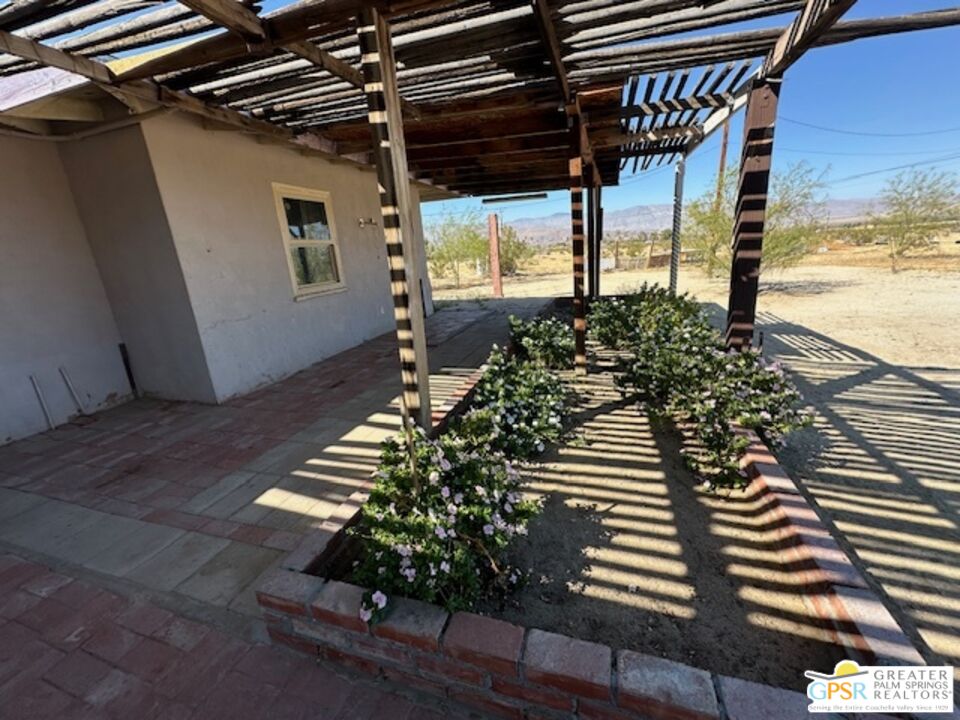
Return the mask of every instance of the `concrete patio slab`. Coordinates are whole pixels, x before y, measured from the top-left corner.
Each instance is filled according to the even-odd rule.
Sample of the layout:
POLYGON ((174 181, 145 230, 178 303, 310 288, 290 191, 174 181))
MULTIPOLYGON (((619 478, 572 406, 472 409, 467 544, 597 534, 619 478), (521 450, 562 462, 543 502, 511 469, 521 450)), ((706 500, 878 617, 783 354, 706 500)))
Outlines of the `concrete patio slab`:
POLYGON ((273 563, 279 559, 282 552, 235 542, 231 542, 202 566, 190 577, 176 587, 178 592, 200 601, 223 607, 227 606, 241 591, 252 583, 273 563))
POLYGON ((169 591, 175 588, 190 577, 230 544, 230 540, 195 532, 187 532, 146 561, 137 566, 128 574, 127 578, 152 588, 169 591))
POLYGON ((125 577, 135 568, 145 562, 181 537, 185 530, 144 522, 135 534, 127 537, 124 542, 116 545, 85 562, 84 566, 92 570, 119 577, 125 577))

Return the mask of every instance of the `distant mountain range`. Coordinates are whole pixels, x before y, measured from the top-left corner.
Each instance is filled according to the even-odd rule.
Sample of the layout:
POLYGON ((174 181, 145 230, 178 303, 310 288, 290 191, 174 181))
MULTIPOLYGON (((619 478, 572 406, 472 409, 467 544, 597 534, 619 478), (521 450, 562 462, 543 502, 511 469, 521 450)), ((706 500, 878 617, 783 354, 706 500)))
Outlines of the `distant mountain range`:
MULTIPOLYGON (((672 227, 672 206, 668 204, 637 205, 617 210, 604 211, 604 233, 619 231, 632 232, 647 232, 663 230, 672 227)), ((520 236, 535 245, 550 245, 566 241, 570 236, 570 218, 568 213, 557 213, 547 216, 522 218, 508 221, 508 225, 516 229, 520 236)), ((834 199, 827 201, 825 207, 831 224, 852 222, 867 217, 876 204, 874 199, 834 199)))

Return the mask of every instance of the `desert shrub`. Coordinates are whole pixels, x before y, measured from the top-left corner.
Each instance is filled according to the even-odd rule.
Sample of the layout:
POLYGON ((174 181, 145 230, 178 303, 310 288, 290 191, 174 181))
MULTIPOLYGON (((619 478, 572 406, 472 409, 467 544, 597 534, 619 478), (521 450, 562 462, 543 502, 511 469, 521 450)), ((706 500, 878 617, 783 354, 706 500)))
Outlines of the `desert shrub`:
POLYGON ((537 512, 538 505, 521 497, 519 475, 510 462, 534 457, 545 449, 545 443, 561 438, 567 393, 559 377, 541 364, 509 355, 494 346, 469 411, 450 430, 434 440, 414 426, 409 436, 384 442, 373 490, 362 510, 361 522, 351 532, 362 545, 351 580, 367 588, 360 617, 369 623, 379 620, 389 611, 390 598, 398 595, 440 604, 452 611, 469 609, 484 595, 507 591, 521 580, 521 572, 502 563, 502 551, 514 536, 525 533, 526 522, 537 512), (410 442, 414 449, 411 463, 410 442))
POLYGON ((654 284, 643 284, 618 298, 602 299, 594 302, 590 311, 588 329, 592 339, 604 346, 616 349, 626 349, 633 345, 635 336, 667 332, 673 326, 700 315, 700 306, 686 295, 674 296, 666 289, 654 284), (662 314, 668 314, 671 318, 663 318, 662 314))
POLYGON ((558 440, 561 436, 566 408, 567 392, 560 378, 543 365, 508 355, 496 346, 488 359, 488 366, 476 389, 471 409, 456 423, 455 431, 466 439, 472 447, 485 448, 504 453, 509 458, 521 460, 532 458, 544 450, 545 443, 558 440))
POLYGON ((373 490, 362 511, 362 522, 351 532, 362 541, 364 551, 353 572, 352 580, 367 588, 360 617, 369 622, 381 619, 389 609, 390 597, 400 595, 442 605, 451 612, 470 608, 482 595, 498 585, 507 587, 520 581, 519 572, 503 564, 500 555, 512 537, 526 532, 526 523, 537 510, 535 503, 520 498, 518 473, 501 453, 476 448, 455 434, 448 433, 435 440, 427 438, 421 429, 414 429, 413 440, 417 477, 415 482, 406 439, 386 441, 373 490))
POLYGON ((778 364, 768 364, 759 352, 726 352, 720 333, 713 328, 695 302, 685 297, 674 297, 664 290, 644 286, 636 297, 595 303, 590 322, 599 341, 624 352, 618 383, 624 393, 637 398, 642 407, 655 414, 664 414, 693 425, 699 450, 685 455, 688 463, 710 482, 721 485, 741 485, 745 481, 738 465, 748 442, 734 431, 733 424, 756 430, 766 441, 778 445, 786 434, 810 421, 799 407, 800 395, 778 364))
POLYGON ((566 369, 572 366, 575 347, 573 331, 570 325, 554 318, 537 318, 529 321, 525 321, 515 316, 509 316, 511 342, 514 352, 519 358, 532 361, 553 369, 566 369))

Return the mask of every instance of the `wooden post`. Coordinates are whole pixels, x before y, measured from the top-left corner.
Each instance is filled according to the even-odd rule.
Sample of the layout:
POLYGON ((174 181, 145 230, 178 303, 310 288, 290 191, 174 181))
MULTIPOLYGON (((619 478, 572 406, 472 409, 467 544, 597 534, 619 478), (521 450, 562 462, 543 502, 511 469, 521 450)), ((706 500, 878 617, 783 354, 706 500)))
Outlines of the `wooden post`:
POLYGON ((681 234, 683 191, 685 168, 685 155, 680 155, 675 168, 675 181, 673 205, 669 286, 670 292, 675 295, 677 290, 681 248, 681 234))
POLYGON ((491 213, 488 217, 489 251, 490 270, 492 283, 493 295, 496 298, 503 298, 503 292, 500 259, 500 251, 499 220, 497 214, 491 213))
MULTIPOLYGON (((579 143, 575 143, 577 154, 569 159, 569 167, 571 198, 572 246, 573 260, 573 296, 575 355, 575 372, 580 375, 585 375, 587 371, 586 346, 586 326, 584 292, 584 236, 583 213, 583 171, 584 163, 579 154, 579 143)), ((574 126, 579 125, 578 121, 574 119, 574 126)), ((579 127, 575 132, 579 137, 579 127)))
POLYGON ((596 274, 594 286, 596 298, 601 295, 601 274, 602 252, 603 228, 602 186, 598 184, 596 194, 596 227, 595 231, 596 241, 596 249, 595 253, 596 263, 596 274))
POLYGON ((411 420, 428 431, 432 427, 428 360, 422 296, 419 291, 422 238, 417 238, 412 215, 412 205, 399 96, 397 91, 395 63, 389 25, 376 9, 363 6, 358 29, 364 82, 379 186, 381 210, 390 276, 403 385, 402 413, 405 421, 411 420))
POLYGON ((586 236, 585 240, 587 259, 585 270, 587 274, 587 297, 592 299, 595 294, 595 277, 594 273, 596 262, 595 250, 596 214, 596 199, 594 181, 594 169, 592 165, 584 165, 584 185, 586 189, 585 197, 586 203, 585 207, 586 219, 586 236))
POLYGON ((750 347, 754 330, 761 256, 777 107, 781 80, 769 78, 754 82, 749 94, 744 124, 744 137, 735 214, 732 248, 732 261, 727 320, 726 341, 727 347, 742 350, 750 347))

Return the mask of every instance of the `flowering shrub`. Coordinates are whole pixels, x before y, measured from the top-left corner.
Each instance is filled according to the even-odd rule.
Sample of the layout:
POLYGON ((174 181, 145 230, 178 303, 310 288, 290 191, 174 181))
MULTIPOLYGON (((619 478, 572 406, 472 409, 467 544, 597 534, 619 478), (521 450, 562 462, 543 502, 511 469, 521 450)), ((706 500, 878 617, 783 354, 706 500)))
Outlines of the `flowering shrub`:
POLYGON ((753 429, 773 445, 781 443, 784 435, 794 429, 809 423, 810 419, 799 407, 800 395, 777 363, 768 364, 756 351, 726 352, 719 332, 712 328, 697 304, 685 296, 675 297, 660 288, 644 286, 636 296, 621 300, 605 300, 595 304, 590 323, 599 342, 626 351, 622 375, 617 379, 621 389, 635 396, 645 408, 693 423, 699 447, 696 454, 686 454, 687 462, 712 483, 724 485, 742 485, 746 480, 738 467, 748 442, 733 431, 734 424, 753 429))
POLYGON ((375 487, 362 511, 362 522, 350 532, 361 539, 365 550, 353 573, 353 581, 368 588, 360 615, 367 622, 379 620, 389 610, 390 596, 401 595, 443 605, 450 611, 469 609, 487 589, 500 585, 507 588, 520 580, 520 572, 501 564, 502 551, 512 537, 526 533, 526 522, 536 512, 537 504, 520 498, 518 473, 501 453, 482 449, 450 432, 436 440, 428 439, 420 428, 412 429, 417 476, 415 480, 405 439, 385 442, 375 487))
POLYGON ((568 324, 554 318, 539 318, 529 321, 525 321, 515 316, 510 316, 509 320, 512 346, 517 357, 537 363, 553 369, 565 369, 572 366, 575 348, 572 327, 568 324))
POLYGON ((627 349, 637 336, 660 330, 669 330, 673 324, 701 316, 700 306, 686 295, 674 296, 668 290, 657 285, 644 283, 626 297, 596 300, 591 306, 588 327, 592 339, 608 348, 627 349), (661 322, 660 313, 669 314, 669 318, 661 322))
POLYGON ((456 430, 472 447, 488 448, 514 459, 529 459, 543 451, 546 442, 555 441, 561 437, 567 394, 561 379, 543 365, 507 355, 495 346, 488 359, 488 367, 477 386, 472 407, 457 423, 456 430))

